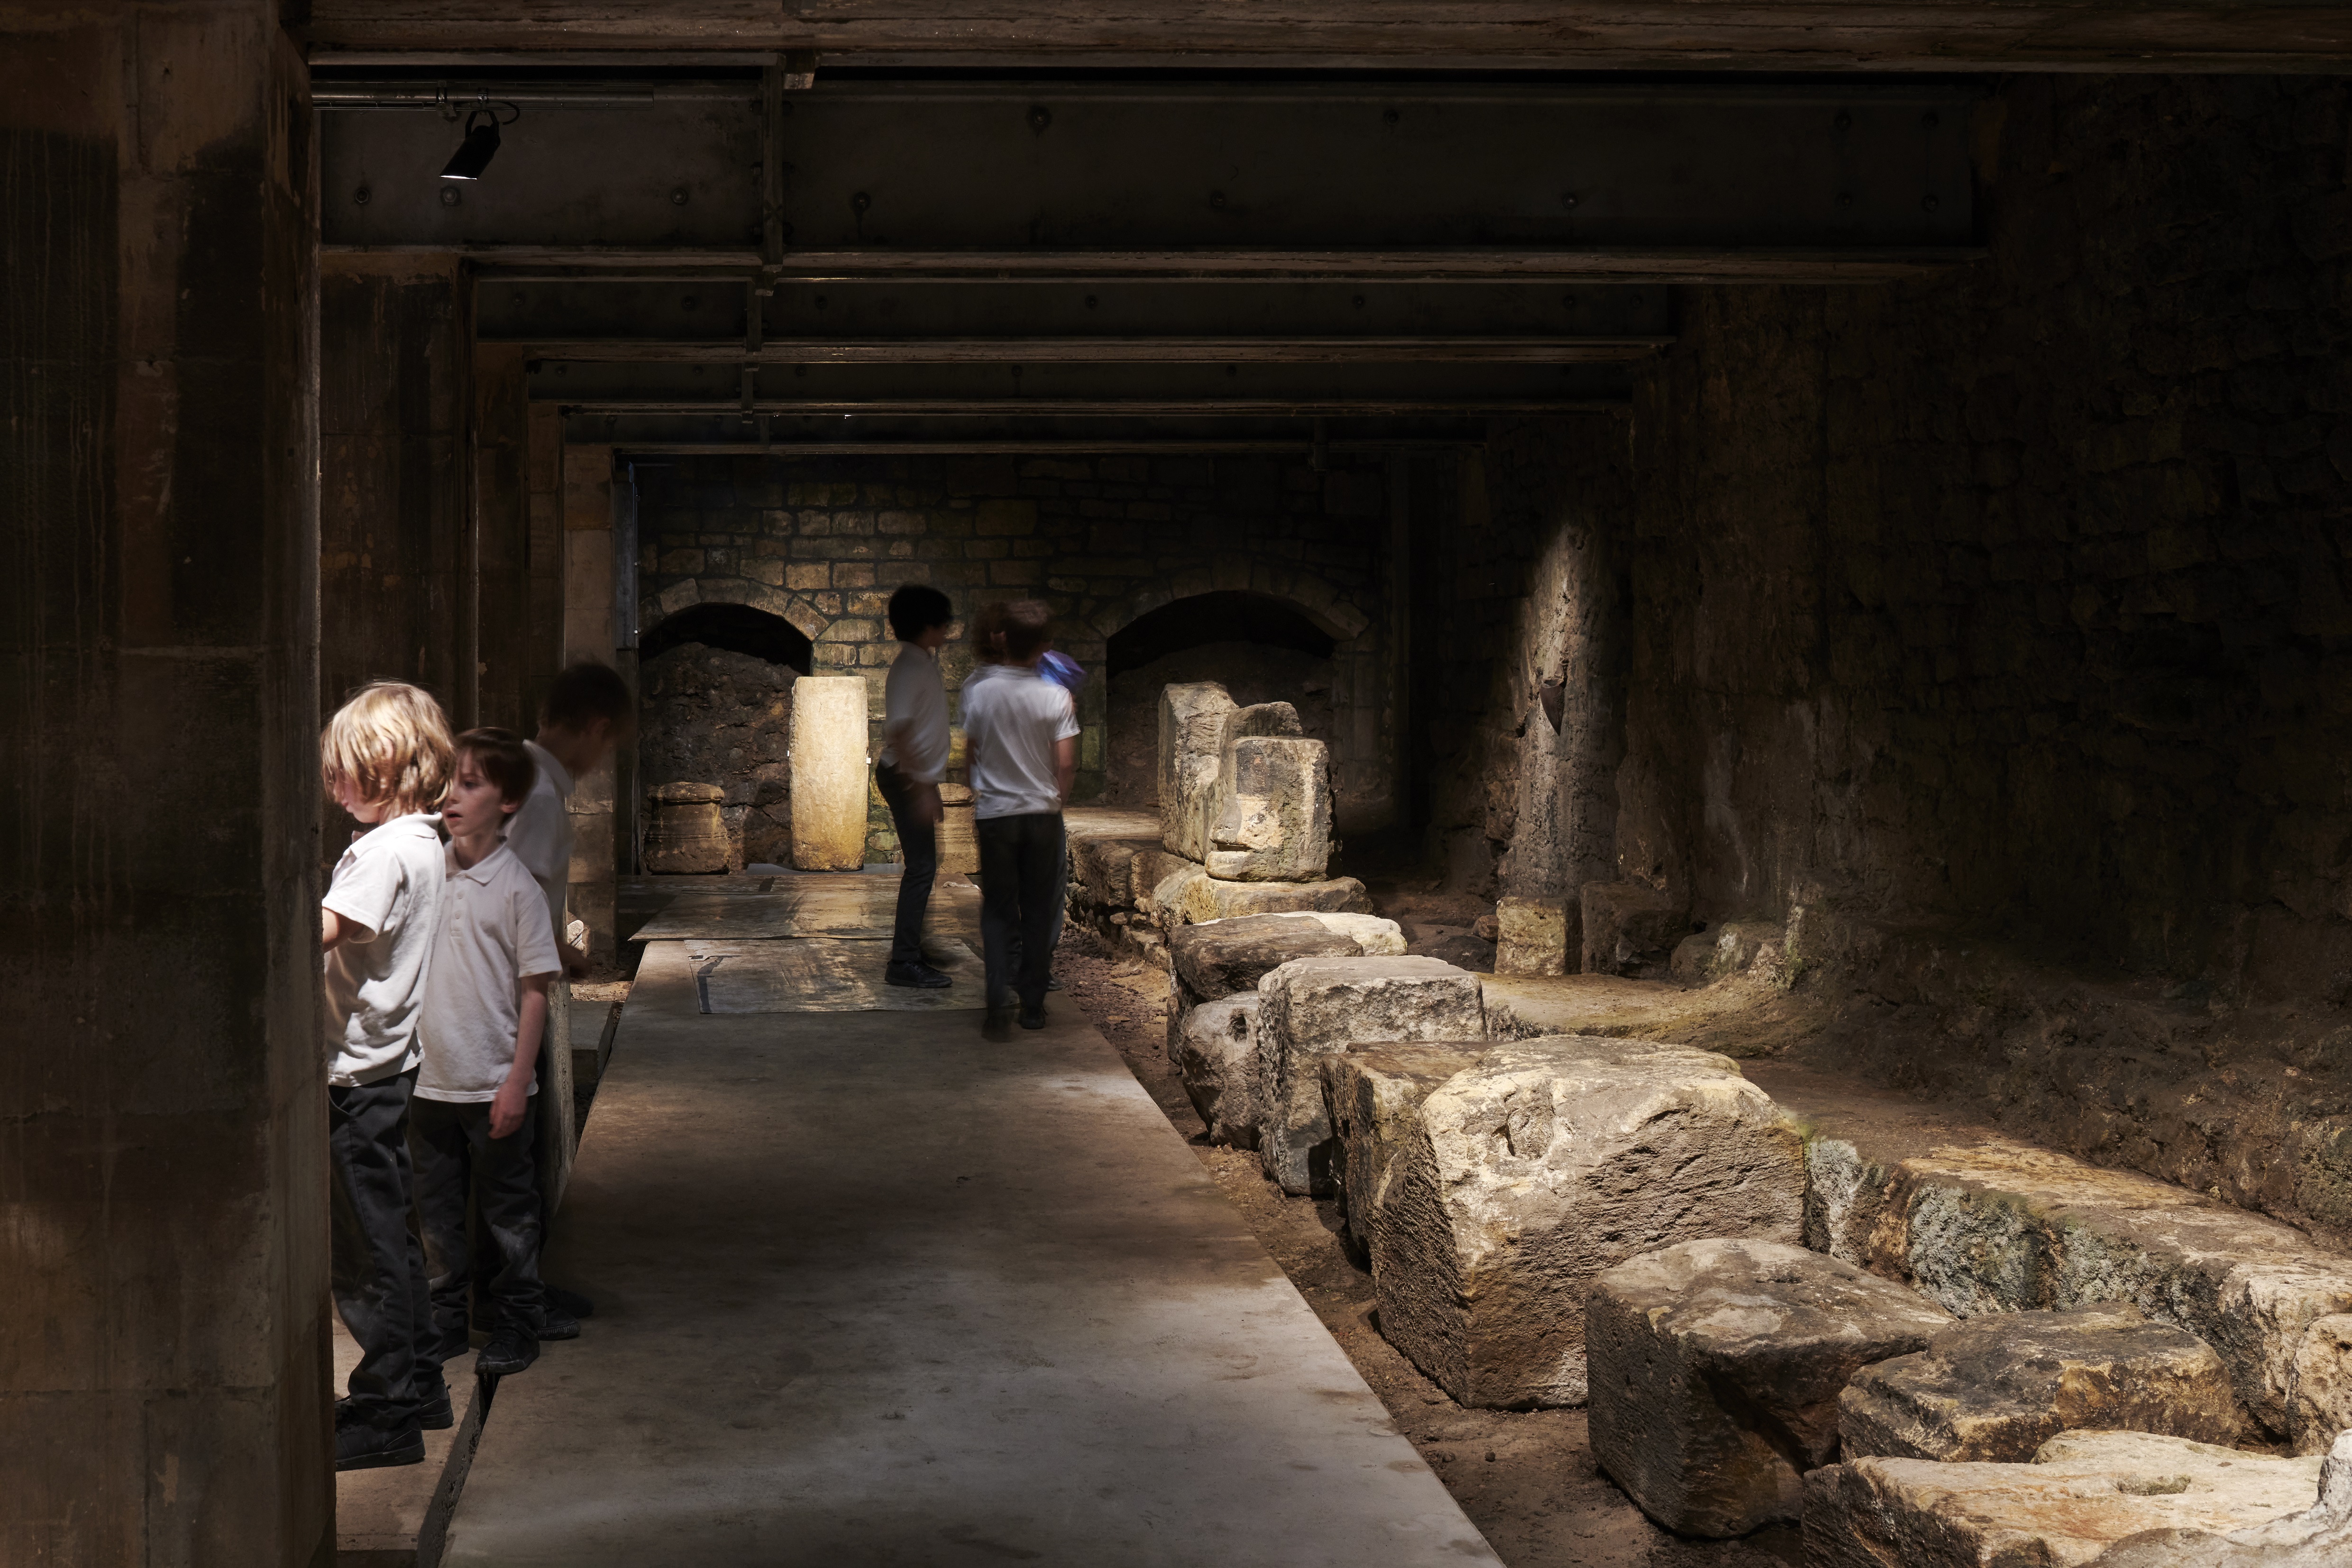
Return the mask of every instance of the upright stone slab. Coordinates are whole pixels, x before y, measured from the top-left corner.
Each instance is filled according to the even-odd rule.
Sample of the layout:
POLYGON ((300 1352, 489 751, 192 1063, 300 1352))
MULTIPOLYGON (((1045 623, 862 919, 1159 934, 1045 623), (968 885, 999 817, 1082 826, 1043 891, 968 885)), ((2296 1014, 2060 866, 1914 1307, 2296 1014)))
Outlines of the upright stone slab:
POLYGON ((1258 1147, 1263 1113, 1258 1083, 1256 1028, 1261 999, 1254 993, 1229 995, 1190 1008, 1174 1031, 1170 1054, 1190 1099, 1213 1142, 1248 1150, 1258 1147))
POLYGON ((1419 1130, 1419 1109, 1432 1091, 1478 1060, 1486 1043, 1446 1044, 1358 1046, 1322 1059, 1325 1103, 1332 1129, 1332 1185, 1340 1201, 1343 1245, 1359 1266, 1369 1266, 1372 1219, 1392 1194, 1394 1165, 1419 1130))
POLYGON ((1260 980, 1260 1079, 1265 1123, 1258 1150, 1265 1174, 1293 1195, 1330 1193, 1330 1130, 1318 1058, 1359 1044, 1479 1040, 1485 1034, 1476 976, 1433 958, 1404 957, 1307 958, 1282 964, 1260 980))
POLYGON ((675 782, 656 786, 650 793, 650 810, 644 847, 644 867, 651 874, 697 874, 723 872, 729 868, 730 844, 721 812, 724 790, 713 783, 675 782))
POLYGON ((1496 906, 1496 951, 1494 963, 1496 974, 1557 975, 1568 972, 1568 916, 1565 900, 1503 898, 1496 906))
POLYGON ((1220 768, 1225 716, 1237 709, 1224 687, 1214 682, 1172 683, 1163 688, 1159 707, 1158 778, 1163 846, 1169 852, 1199 863, 1208 851, 1206 803, 1213 795, 1220 768))
POLYGON ((2312 1515, 2320 1487, 2320 1458, 2279 1458, 2163 1436, 2105 1432, 2064 1434, 2048 1443, 2032 1464, 1947 1463, 1908 1458, 1866 1458, 1818 1469, 1806 1478, 1802 1517, 1807 1568, 2117 1568, 2124 1554, 2105 1555, 2131 1537, 2168 1531, 2222 1538, 2236 1532, 2292 1533, 2278 1527, 2312 1515))
POLYGON ((2092 1429, 2150 1432, 2226 1445, 2239 1436, 2240 1421, 2226 1367, 2210 1346, 2179 1328, 2150 1322, 2135 1308, 2121 1305, 2090 1310, 1989 1314, 1949 1328, 1919 1351, 1866 1367, 1841 1394, 1839 1424, 1844 1456, 1914 1458, 1944 1461, 2024 1462, 2061 1432, 2092 1429))
POLYGON ((1314 882, 1325 878, 1329 854, 1332 803, 1327 747, 1320 741, 1275 736, 1246 736, 1227 742, 1222 760, 1215 808, 1204 868, 1214 879, 1256 882, 1314 882))
POLYGON ((869 786, 866 758, 868 687, 861 677, 802 677, 794 683, 789 741, 793 866, 803 870, 856 870, 864 864, 869 786))
POLYGON ((1587 1398, 1584 1297, 1594 1276, 1632 1258, 1686 1240, 1727 1237, 1795 1244, 1800 1239, 1804 1197, 1801 1134, 1778 1108, 1726 1058, 1688 1047, 1635 1040, 1567 1037, 1493 1044, 1480 1062, 1434 1090, 1421 1109, 1422 1128, 1370 1227, 1372 1265, 1383 1333, 1462 1405, 1508 1408, 1582 1405, 1587 1398))
POLYGON ((1800 1516, 1802 1474, 1838 1457, 1840 1392, 1860 1368, 1920 1349, 1954 1321, 1949 1314, 1904 1288, 1820 1254, 1779 1242, 1706 1239, 1651 1252, 1605 1271, 1592 1281, 1585 1310, 1591 1448, 1596 1461, 1653 1520, 1681 1534, 1724 1539, 1800 1516))

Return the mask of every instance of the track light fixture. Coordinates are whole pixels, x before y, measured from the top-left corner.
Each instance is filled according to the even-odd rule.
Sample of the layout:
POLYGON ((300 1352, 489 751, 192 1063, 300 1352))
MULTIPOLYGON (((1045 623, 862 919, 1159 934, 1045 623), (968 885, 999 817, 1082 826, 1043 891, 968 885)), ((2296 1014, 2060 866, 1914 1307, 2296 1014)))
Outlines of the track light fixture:
MULTIPOLYGON (((441 179, 452 181, 473 181, 480 178, 500 145, 500 122, 497 109, 486 102, 467 114, 463 141, 441 172, 441 179)), ((520 117, 517 110, 507 122, 520 117)))

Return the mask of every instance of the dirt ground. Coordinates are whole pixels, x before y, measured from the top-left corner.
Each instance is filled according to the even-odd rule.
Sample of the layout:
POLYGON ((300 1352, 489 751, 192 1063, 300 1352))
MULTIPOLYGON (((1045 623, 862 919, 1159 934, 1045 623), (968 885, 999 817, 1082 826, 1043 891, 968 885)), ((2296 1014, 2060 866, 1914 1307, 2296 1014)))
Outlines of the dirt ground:
POLYGON ((1583 1411, 1503 1412, 1462 1408, 1380 1336, 1370 1276, 1349 1262, 1338 1238, 1332 1204, 1286 1196, 1262 1177, 1255 1154, 1212 1145, 1165 1053, 1167 974, 1157 967, 1108 958, 1089 934, 1074 926, 1066 934, 1057 964, 1065 1005, 1075 1002, 1113 1045, 1298 1289, 1502 1560, 1514 1568, 1779 1568, 1801 1562, 1797 1531, 1779 1526, 1735 1542, 1696 1542, 1675 1536, 1653 1525, 1592 1463, 1583 1411))

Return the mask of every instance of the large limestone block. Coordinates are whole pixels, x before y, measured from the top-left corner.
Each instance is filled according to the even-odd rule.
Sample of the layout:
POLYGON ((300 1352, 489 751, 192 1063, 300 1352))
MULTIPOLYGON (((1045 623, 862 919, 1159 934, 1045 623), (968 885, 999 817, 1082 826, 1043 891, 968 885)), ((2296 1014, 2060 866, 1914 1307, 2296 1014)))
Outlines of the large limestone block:
POLYGON ((1169 943, 1172 972, 1197 1004, 1244 991, 1255 992, 1261 978, 1282 964, 1299 958, 1360 956, 1361 947, 1353 936, 1331 930, 1307 915, 1248 915, 1183 927, 1171 933, 1169 943))
POLYGON ((1365 956, 1400 956, 1405 954, 1407 944, 1401 927, 1394 921, 1370 914, 1320 910, 1302 911, 1299 918, 1309 919, 1328 930, 1349 937, 1358 942, 1360 952, 1365 956))
POLYGON ((1494 964, 1496 974, 1559 975, 1567 972, 1568 911, 1563 900, 1504 898, 1496 903, 1496 950, 1494 964))
POLYGON ((1164 848, 1197 863, 1207 855, 1208 803, 1215 790, 1221 764, 1225 716, 1237 709, 1223 686, 1212 682, 1170 684, 1162 689, 1159 710, 1158 764, 1159 799, 1164 848))
POLYGON ((2352 1430, 2339 1435, 2321 1467, 2317 1499, 2311 1509, 2265 1523, 2218 1535, 2196 1530, 2168 1529, 2131 1537, 2097 1558, 2095 1568, 2342 1568, 2352 1562, 2352 1430))
POLYGON ((1722 1538, 1800 1517, 1802 1474, 1838 1457, 1840 1392, 1859 1369, 1918 1350, 1954 1322, 1949 1314, 1904 1288, 1800 1247, 1772 1241, 1704 1239, 1644 1254, 1594 1278, 1585 1307, 1591 1448, 1597 1463, 1657 1522, 1682 1534, 1722 1538))
POLYGON ((793 865, 803 870, 856 870, 864 864, 870 784, 866 765, 868 687, 861 677, 803 677, 793 684, 788 749, 793 838, 793 865))
POLYGON ((1211 1142, 1245 1149, 1257 1148, 1263 1114, 1259 1090, 1257 1025, 1260 999, 1255 993, 1231 995, 1192 1007, 1176 1031, 1171 1052, 1188 1096, 1207 1128, 1211 1142))
POLYGON ((2061 1432, 2098 1428, 2158 1433, 2222 1445, 2235 1440, 2241 1424, 2226 1368, 2210 1346, 2179 1328, 2149 1322, 2136 1307, 1985 1315, 1947 1331, 1917 1353, 1900 1355, 1864 1370, 1840 1397, 1840 1432, 1845 1457, 1899 1457, 1957 1462, 2024 1462, 2061 1432))
POLYGON ((1331 1135, 1318 1058, 1360 1044, 1479 1040, 1485 1037, 1476 976, 1426 956, 1306 958, 1286 963, 1265 974, 1259 983, 1260 1095, 1265 1117, 1258 1151, 1265 1173, 1292 1194, 1328 1194, 1331 1135))
POLYGON ((2321 1251, 2291 1227, 2145 1175, 2092 1166, 2063 1154, 1993 1138, 1893 1161, 1878 1161, 1844 1138, 1821 1137, 1809 1144, 1809 1244, 1913 1286, 1959 1316, 2126 1302, 2206 1342, 2223 1358, 2242 1412, 2265 1431, 2307 1453, 2323 1450, 2336 1434, 2310 1426, 2293 1397, 2295 1359, 2312 1325, 2324 1317, 2352 1312, 2352 1258, 2321 1251))
POLYGON ((1202 868, 1186 863, 1156 885, 1151 895, 1155 918, 1162 929, 1172 933, 1177 927, 1245 915, 1294 912, 1332 912, 1371 913, 1371 901, 1361 882, 1351 877, 1301 883, 1232 881, 1210 878, 1202 868))
POLYGON ((2032 1464, 1946 1463, 1909 1458, 1865 1458, 1816 1470, 1806 1478, 1802 1529, 1807 1568, 2086 1568, 2130 1537, 2155 1531, 2184 1531, 2219 1536, 2268 1526, 2309 1511, 2319 1489, 2319 1458, 2277 1458, 2155 1434, 2068 1433, 2050 1441, 2032 1464))
POLYGON ((1073 904, 1085 908, 1090 914, 1132 910, 1137 905, 1132 869, 1139 854, 1160 851, 1159 840, 1105 837, 1071 837, 1069 847, 1073 904))
POLYGON ((1343 1244, 1357 1264, 1368 1267, 1373 1215, 1389 1201, 1397 1161, 1419 1130, 1419 1109, 1430 1093, 1456 1074, 1475 1064, 1486 1047, 1480 1043, 1358 1046, 1322 1059, 1325 1102, 1333 1131, 1332 1186, 1339 1200, 1343 1244))
POLYGON ((1631 1258, 1684 1241, 1722 1237, 1797 1243, 1803 1206, 1802 1152, 1798 1130, 1728 1058, 1689 1047, 1634 1040, 1570 1037, 1492 1045, 1481 1062, 1437 1089, 1421 1108, 1422 1130, 1371 1227, 1371 1258, 1383 1332, 1462 1405, 1496 1407, 1571 1405, 1585 1403, 1584 1298, 1591 1279, 1631 1258))
POLYGON ((2352 1430, 2352 1314, 2333 1314, 2311 1322, 2294 1354, 2290 1383, 2290 1426, 2297 1435, 2297 1452, 2319 1452, 2329 1439, 2325 1435, 2352 1430))
POLYGON ((1262 882, 1314 882, 1326 877, 1333 808, 1327 749, 1321 741, 1274 736, 1249 736, 1229 741, 1223 753, 1204 869, 1217 879, 1262 882))

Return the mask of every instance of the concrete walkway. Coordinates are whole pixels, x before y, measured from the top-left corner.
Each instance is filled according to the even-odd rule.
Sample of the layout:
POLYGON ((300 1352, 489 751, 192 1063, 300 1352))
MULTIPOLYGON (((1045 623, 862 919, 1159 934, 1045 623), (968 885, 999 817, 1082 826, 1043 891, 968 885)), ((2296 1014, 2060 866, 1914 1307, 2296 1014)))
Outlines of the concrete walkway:
POLYGON ((970 1012, 704 1013, 692 972, 709 942, 651 942, 590 1120, 548 1271, 596 1299, 585 1333, 501 1385, 449 1534, 446 1563, 479 1568, 1040 1563, 1362 1568, 1497 1561, 1115 1053, 1066 1001, 1049 1029, 988 1045, 970 1012))

